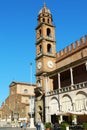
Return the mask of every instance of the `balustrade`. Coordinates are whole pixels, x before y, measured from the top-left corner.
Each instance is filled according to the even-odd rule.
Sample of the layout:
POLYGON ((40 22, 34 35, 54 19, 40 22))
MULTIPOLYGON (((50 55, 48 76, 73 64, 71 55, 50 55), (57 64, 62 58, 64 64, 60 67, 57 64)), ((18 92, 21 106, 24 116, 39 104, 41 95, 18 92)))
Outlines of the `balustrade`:
POLYGON ((51 91, 48 92, 47 95, 52 95, 62 93, 64 93, 76 90, 80 89, 85 88, 87 87, 87 81, 83 82, 76 84, 68 86, 58 89, 51 91))

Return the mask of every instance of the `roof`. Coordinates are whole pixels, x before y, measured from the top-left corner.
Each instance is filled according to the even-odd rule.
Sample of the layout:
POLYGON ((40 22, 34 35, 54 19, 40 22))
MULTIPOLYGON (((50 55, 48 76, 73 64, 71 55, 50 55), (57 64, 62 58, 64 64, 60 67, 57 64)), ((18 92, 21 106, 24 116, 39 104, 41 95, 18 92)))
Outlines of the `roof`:
POLYGON ((26 83, 22 82, 18 82, 12 81, 10 85, 9 86, 11 87, 16 84, 27 85, 31 86, 32 84, 33 88, 35 86, 36 88, 36 84, 26 83))
POLYGON ((43 13, 41 14, 47 13, 51 14, 50 10, 47 8, 45 3, 44 2, 44 6, 39 12, 39 14, 43 13))

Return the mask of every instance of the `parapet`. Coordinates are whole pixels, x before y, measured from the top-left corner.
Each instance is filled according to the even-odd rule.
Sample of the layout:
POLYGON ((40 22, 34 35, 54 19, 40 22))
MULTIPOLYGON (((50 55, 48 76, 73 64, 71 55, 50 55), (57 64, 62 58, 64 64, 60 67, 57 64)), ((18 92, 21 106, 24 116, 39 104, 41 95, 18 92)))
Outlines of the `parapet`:
POLYGON ((78 51, 83 48, 87 46, 87 35, 83 36, 85 37, 80 38, 80 40, 78 40, 73 43, 62 50, 60 50, 57 54, 57 61, 61 60, 67 56, 69 56, 69 54, 76 53, 74 52, 78 51))

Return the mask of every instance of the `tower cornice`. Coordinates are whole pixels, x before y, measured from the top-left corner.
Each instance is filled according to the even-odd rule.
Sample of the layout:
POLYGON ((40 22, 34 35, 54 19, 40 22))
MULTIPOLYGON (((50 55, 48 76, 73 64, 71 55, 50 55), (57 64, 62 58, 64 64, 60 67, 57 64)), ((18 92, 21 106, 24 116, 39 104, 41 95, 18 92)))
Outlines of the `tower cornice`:
POLYGON ((42 22, 43 23, 41 23, 34 29, 36 30, 43 25, 48 25, 46 26, 55 27, 53 28, 57 27, 55 25, 42 22))
POLYGON ((55 42, 56 44, 56 40, 53 38, 49 37, 45 38, 47 37, 43 38, 45 37, 40 37, 36 42, 35 44, 37 45, 42 41, 44 40, 47 41, 55 42))
POLYGON ((50 55, 48 54, 43 54, 41 55, 36 57, 36 61, 37 60, 42 57, 44 56, 54 58, 55 58, 57 57, 51 54, 50 55))

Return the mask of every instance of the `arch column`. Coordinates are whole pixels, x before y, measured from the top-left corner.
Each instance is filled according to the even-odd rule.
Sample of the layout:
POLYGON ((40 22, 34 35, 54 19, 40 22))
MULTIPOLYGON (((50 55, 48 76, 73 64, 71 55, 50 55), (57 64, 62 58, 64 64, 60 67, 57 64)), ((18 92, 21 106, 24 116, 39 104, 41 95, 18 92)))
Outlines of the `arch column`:
POLYGON ((61 87, 60 75, 60 73, 58 73, 58 89, 62 88, 61 87))
POLYGON ((70 68, 70 75, 71 81, 71 85, 74 85, 73 76, 73 70, 74 69, 70 68))
POLYGON ((58 94, 59 106, 59 112, 61 110, 60 101, 60 95, 59 94, 61 86, 60 75, 60 73, 58 73, 58 94))
POLYGON ((63 123, 63 116, 61 114, 60 117, 59 123, 60 125, 62 121, 63 123))
POLYGON ((51 120, 51 116, 49 114, 49 97, 47 96, 47 92, 51 91, 50 90, 49 83, 49 77, 46 76, 44 81, 45 83, 44 82, 45 86, 45 95, 46 93, 45 98, 45 120, 46 122, 50 122, 51 120))
POLYGON ((72 102, 72 111, 75 111, 75 104, 76 103, 72 102))

